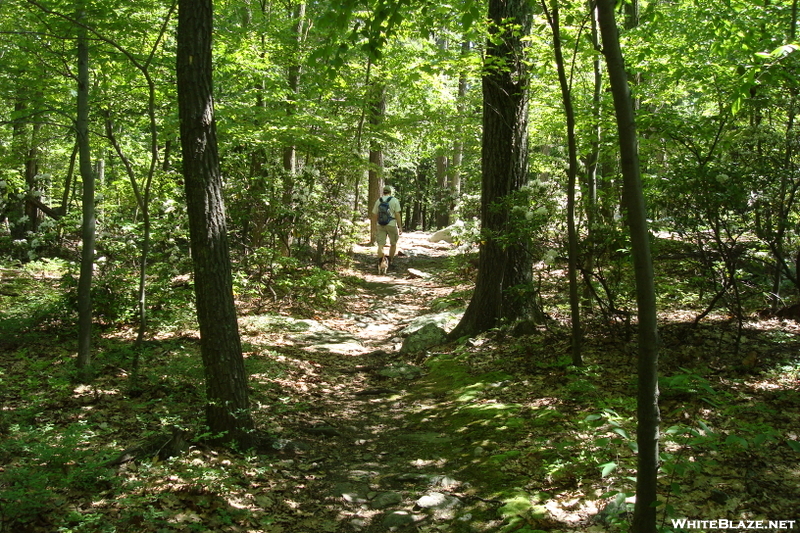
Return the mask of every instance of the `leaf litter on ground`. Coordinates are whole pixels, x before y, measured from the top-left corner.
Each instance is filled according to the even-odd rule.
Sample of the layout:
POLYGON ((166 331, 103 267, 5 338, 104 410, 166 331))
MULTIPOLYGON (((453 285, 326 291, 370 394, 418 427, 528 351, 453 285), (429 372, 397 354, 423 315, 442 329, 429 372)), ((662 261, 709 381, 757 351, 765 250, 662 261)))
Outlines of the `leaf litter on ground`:
MULTIPOLYGON (((420 531, 614 531, 622 527, 635 486, 635 340, 630 325, 588 321, 583 368, 569 365, 570 336, 565 322, 557 319, 522 337, 502 327, 465 343, 444 345, 424 354, 397 355, 402 325, 467 285, 442 283, 447 275, 405 278, 402 271, 410 265, 437 274, 445 249, 428 250, 418 241, 419 253, 399 262, 394 284, 377 285, 391 295, 393 310, 377 316, 369 250, 356 250, 355 272, 369 282, 355 287, 343 306, 347 311, 317 317, 320 322, 358 338, 364 353, 343 355, 288 341, 284 332, 242 328, 254 414, 262 436, 260 449, 244 452, 206 447, 202 427, 203 382, 196 333, 154 339, 145 354, 137 395, 128 394, 131 336, 105 334, 99 344, 102 367, 91 386, 74 386, 69 379, 73 341, 47 328, 0 356, 4 394, 0 456, 1 531, 246 531, 250 532, 385 531, 391 528, 416 528, 420 531), (423 375, 415 379, 382 376, 379 369, 400 362, 421 367, 423 375), (187 452, 177 455, 159 454, 176 427, 186 432, 187 452), (114 463, 124 449, 138 450, 133 459, 114 463)), ((800 490, 798 464, 800 441, 800 372, 796 324, 773 319, 746 323, 741 350, 734 350, 735 326, 724 316, 709 317, 693 329, 683 313, 662 315, 662 458, 660 519, 669 527, 669 518, 796 519, 800 490)))

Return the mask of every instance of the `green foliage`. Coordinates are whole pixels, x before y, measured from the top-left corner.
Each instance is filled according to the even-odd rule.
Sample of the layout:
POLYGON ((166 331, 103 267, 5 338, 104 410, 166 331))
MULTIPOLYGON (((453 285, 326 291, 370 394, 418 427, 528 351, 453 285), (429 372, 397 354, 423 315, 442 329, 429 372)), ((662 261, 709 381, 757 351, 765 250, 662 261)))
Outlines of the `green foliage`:
POLYGON ((237 275, 234 280, 234 289, 236 293, 246 296, 258 298, 274 298, 308 311, 317 308, 325 308, 333 306, 337 301, 344 287, 344 283, 336 272, 305 264, 305 261, 295 257, 287 257, 277 250, 264 247, 256 250, 247 258, 247 265, 253 274, 249 276, 237 275))
POLYGON ((305 268, 300 267, 297 261, 287 258, 279 262, 279 269, 287 275, 278 279, 275 283, 277 289, 284 293, 293 295, 292 297, 312 305, 328 306, 336 302, 339 292, 343 285, 335 273, 315 267, 305 268))
POLYGON ((717 393, 711 385, 708 380, 696 373, 686 369, 681 369, 683 372, 670 376, 659 376, 659 389, 663 397, 667 399, 698 395, 708 402, 713 404, 717 393))
POLYGON ((535 530, 523 525, 539 519, 547 517, 547 509, 541 504, 541 500, 539 495, 532 495, 522 491, 519 491, 514 494, 504 498, 502 506, 498 508, 498 514, 504 519, 505 523, 501 531, 505 532, 518 531, 526 531, 532 533, 540 530, 535 530))
POLYGON ((41 327, 56 326, 63 327, 65 322, 70 324, 71 318, 68 303, 57 284, 51 281, 58 278, 65 267, 62 261, 41 260, 30 263, 16 275, 4 276, 0 298, 0 336, 8 341, 19 340, 21 335, 41 327))
POLYGON ((26 528, 35 523, 41 516, 49 514, 66 494, 75 492, 92 494, 109 488, 115 483, 114 477, 104 464, 107 459, 99 456, 95 450, 87 448, 88 443, 95 435, 86 423, 75 423, 61 429, 50 426, 30 426, 12 425, 9 431, 11 438, 0 441, 0 460, 8 465, 0 475, 0 531, 13 531, 26 528))

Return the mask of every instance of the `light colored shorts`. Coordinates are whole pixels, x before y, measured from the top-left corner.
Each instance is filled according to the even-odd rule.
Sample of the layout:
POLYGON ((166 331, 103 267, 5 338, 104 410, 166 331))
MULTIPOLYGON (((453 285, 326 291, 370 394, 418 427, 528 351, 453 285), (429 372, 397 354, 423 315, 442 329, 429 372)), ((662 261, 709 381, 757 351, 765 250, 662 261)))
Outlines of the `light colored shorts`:
POLYGON ((391 246, 395 246, 399 238, 398 229, 396 224, 389 224, 385 226, 378 224, 377 229, 377 243, 380 248, 384 247, 386 243, 387 235, 391 246))

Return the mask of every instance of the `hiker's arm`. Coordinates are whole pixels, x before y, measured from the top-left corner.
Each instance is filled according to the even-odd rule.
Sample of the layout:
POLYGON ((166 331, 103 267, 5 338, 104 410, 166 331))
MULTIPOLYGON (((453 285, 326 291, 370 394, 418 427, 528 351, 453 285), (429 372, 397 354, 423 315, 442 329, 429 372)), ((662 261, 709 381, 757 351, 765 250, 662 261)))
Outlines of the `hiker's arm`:
POLYGON ((398 232, 398 235, 402 234, 402 226, 401 215, 399 211, 396 214, 396 220, 398 232))

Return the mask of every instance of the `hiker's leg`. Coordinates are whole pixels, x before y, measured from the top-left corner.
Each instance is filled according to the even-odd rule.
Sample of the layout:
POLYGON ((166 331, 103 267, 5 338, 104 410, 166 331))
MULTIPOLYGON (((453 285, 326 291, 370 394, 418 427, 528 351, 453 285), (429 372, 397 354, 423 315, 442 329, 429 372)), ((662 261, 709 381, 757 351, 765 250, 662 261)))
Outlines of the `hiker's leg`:
POLYGON ((387 234, 386 230, 387 226, 378 225, 376 240, 377 238, 377 256, 379 260, 384 256, 384 247, 386 243, 387 234))
POLYGON ((387 226, 387 231, 389 236, 390 242, 390 247, 389 258, 390 262, 392 262, 396 253, 397 244, 399 235, 397 226, 391 225, 393 226, 387 226))

